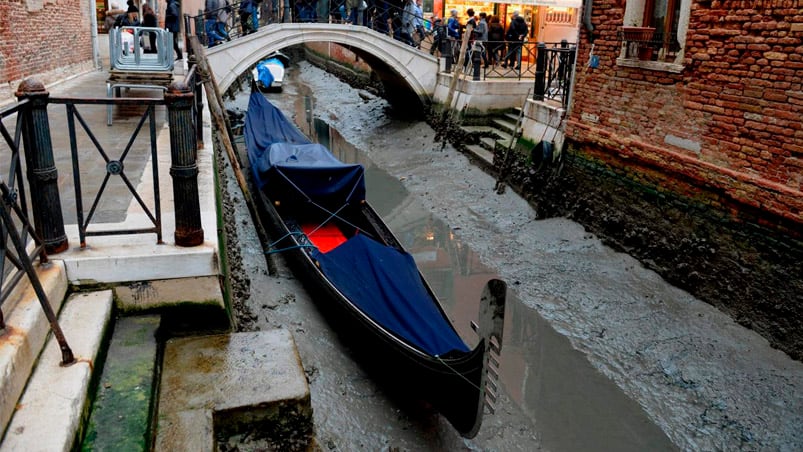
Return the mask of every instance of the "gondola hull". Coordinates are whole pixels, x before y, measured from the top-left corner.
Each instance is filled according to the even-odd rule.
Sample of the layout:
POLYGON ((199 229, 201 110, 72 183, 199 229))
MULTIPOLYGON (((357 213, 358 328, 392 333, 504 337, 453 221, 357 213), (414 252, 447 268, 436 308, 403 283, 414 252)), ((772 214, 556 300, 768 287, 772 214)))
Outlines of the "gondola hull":
MULTIPOLYGON (((417 342, 418 336, 437 335, 446 332, 452 341, 460 339, 432 290, 416 267, 410 277, 421 293, 422 306, 412 305, 412 311, 430 311, 436 318, 413 323, 406 328, 415 330, 406 334, 382 313, 373 312, 361 298, 374 298, 362 292, 372 293, 376 284, 382 293, 388 282, 380 276, 377 281, 360 280, 364 287, 352 287, 330 269, 329 260, 352 249, 371 254, 378 248, 383 255, 376 260, 382 265, 392 262, 403 262, 387 271, 391 277, 410 257, 390 230, 357 189, 357 202, 348 203, 335 214, 326 206, 328 193, 313 200, 304 193, 300 198, 294 191, 300 183, 274 179, 253 190, 258 212, 271 237, 280 238, 271 244, 269 252, 282 252, 288 259, 297 277, 304 282, 336 329, 345 333, 363 356, 368 356, 372 369, 380 371, 382 377, 404 385, 404 389, 431 403, 463 436, 474 437, 482 421, 489 350, 501 347, 505 284, 498 280, 491 280, 482 298, 478 345, 470 349, 462 343, 440 348, 446 352, 433 352, 434 344, 417 342), (429 325, 436 325, 437 332, 424 331, 429 325), (339 238, 340 231, 354 231, 339 238)), ((248 139, 249 118, 246 119, 246 138, 250 157, 255 138, 248 139)), ((257 186, 265 173, 263 167, 254 171, 257 186)), ((345 276, 347 280, 360 270, 349 268, 345 276)), ((251 118, 251 131, 262 123, 251 118)), ((399 311, 406 309, 400 300, 399 311)), ((354 262, 363 262, 362 254, 354 262)))

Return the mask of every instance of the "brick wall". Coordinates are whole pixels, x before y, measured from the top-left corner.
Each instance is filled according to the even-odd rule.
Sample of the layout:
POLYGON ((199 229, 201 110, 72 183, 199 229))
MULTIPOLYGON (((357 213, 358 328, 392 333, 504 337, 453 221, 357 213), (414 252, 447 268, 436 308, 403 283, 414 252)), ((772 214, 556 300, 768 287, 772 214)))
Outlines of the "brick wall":
POLYGON ((75 74, 80 66, 84 71, 93 58, 92 53, 90 5, 89 0, 2 0, 0 4, 0 51, 0 100, 12 94, 21 80, 34 75, 46 85, 75 74))
POLYGON ((592 20, 595 40, 594 53, 600 57, 599 68, 586 68, 590 49, 587 33, 583 29, 578 58, 578 76, 574 96, 574 104, 567 128, 567 137, 597 158, 627 161, 630 171, 638 170, 666 172, 684 194, 698 199, 708 193, 708 202, 734 211, 758 209, 781 223, 803 224, 803 35, 803 12, 797 0, 719 1, 692 2, 682 73, 675 73, 619 66, 615 63, 622 46, 617 34, 622 24, 624 5, 616 0, 594 1, 592 20))

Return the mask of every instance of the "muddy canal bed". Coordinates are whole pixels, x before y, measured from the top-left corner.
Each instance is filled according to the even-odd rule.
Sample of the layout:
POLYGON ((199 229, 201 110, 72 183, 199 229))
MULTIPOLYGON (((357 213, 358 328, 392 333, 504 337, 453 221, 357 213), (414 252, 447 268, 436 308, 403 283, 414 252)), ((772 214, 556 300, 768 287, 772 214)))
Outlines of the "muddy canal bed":
MULTIPOLYGON (((338 130, 326 139, 342 160, 360 161, 375 175, 368 178, 369 199, 407 246, 445 303, 460 332, 472 343, 466 323, 476 318, 476 304, 483 281, 500 276, 510 287, 502 361, 502 392, 495 414, 488 414, 477 438, 465 440, 425 404, 403 396, 370 377, 279 256, 275 260, 279 275, 270 276, 259 239, 230 169, 225 169, 227 219, 234 300, 240 329, 247 330, 286 328, 293 333, 310 384, 317 445, 324 450, 665 450, 675 448, 687 450, 801 450, 803 444, 803 364, 770 347, 767 341, 709 305, 672 286, 630 256, 613 251, 575 222, 563 219, 537 220, 529 204, 510 190, 499 196, 493 190, 495 181, 451 147, 432 142, 436 133, 425 123, 394 120, 386 114, 386 102, 365 92, 360 92, 304 61, 293 66, 283 92, 267 96, 300 124, 313 124, 316 116, 338 130)), ((239 436, 225 446, 245 450, 264 448, 266 444, 239 436)), ((247 93, 230 104, 245 109, 247 93)))

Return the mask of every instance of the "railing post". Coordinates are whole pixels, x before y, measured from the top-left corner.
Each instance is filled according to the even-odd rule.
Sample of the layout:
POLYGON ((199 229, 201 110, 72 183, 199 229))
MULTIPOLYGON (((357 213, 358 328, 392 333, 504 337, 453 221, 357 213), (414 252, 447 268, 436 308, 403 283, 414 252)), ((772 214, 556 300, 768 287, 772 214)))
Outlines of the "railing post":
POLYGON ((204 240, 204 233, 201 226, 200 205, 197 180, 198 170, 196 159, 196 141, 192 118, 192 110, 194 99, 193 89, 182 81, 171 83, 164 95, 165 101, 168 111, 168 117, 171 151, 171 162, 170 173, 173 179, 173 186, 175 217, 175 245, 188 247, 202 244, 204 240))
POLYGON ((482 57, 481 52, 475 43, 472 47, 471 54, 471 60, 473 67, 472 66, 473 75, 472 80, 477 81, 481 80, 480 73, 481 75, 480 66, 482 61, 482 57))
POLYGON ((30 186, 31 202, 35 230, 42 239, 47 254, 56 254, 68 249, 68 241, 65 232, 58 185, 58 175, 54 160, 47 108, 49 100, 49 94, 41 82, 29 78, 20 83, 16 95, 20 100, 29 99, 29 107, 20 112, 23 119, 22 129, 24 143, 28 182, 30 186))
POLYGON ((533 99, 539 101, 543 101, 544 99, 546 85, 545 84, 546 62, 546 57, 547 55, 545 43, 539 42, 537 45, 537 53, 534 90, 533 99))

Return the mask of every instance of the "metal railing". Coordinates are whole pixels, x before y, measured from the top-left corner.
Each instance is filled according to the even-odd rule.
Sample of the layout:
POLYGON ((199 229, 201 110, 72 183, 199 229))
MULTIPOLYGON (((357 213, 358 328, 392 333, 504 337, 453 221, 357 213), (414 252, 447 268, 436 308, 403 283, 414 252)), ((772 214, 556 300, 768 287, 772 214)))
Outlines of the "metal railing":
MULTIPOLYGON (((52 97, 40 82, 30 79, 21 83, 17 91, 18 101, 0 110, 0 150, 11 159, 2 163, 7 172, 0 180, 0 304, 6 300, 26 274, 29 278, 62 349, 62 364, 72 362, 72 354, 64 339, 33 266, 33 260, 38 256, 41 264, 47 263, 49 255, 62 252, 70 246, 65 231, 58 175, 54 160, 48 105, 65 105, 75 192, 80 246, 85 248, 87 236, 155 233, 158 245, 162 243, 162 222, 157 151, 155 108, 164 104, 167 108, 170 139, 171 167, 175 212, 175 245, 180 246, 196 246, 203 243, 197 178, 198 170, 196 162, 201 126, 201 112, 196 93, 199 81, 195 70, 190 70, 184 79, 171 84, 163 98, 87 98, 52 97), (82 111, 89 105, 145 106, 145 110, 125 147, 117 156, 97 138, 82 111), (92 220, 111 177, 119 177, 152 223, 152 227, 136 228, 105 228, 90 231, 92 220), (148 152, 153 174, 153 204, 148 206, 125 171, 125 160, 134 152, 133 143, 147 122, 149 138, 148 152), (105 165, 105 174, 98 187, 88 213, 84 212, 83 202, 84 176, 81 163, 94 153, 82 149, 78 137, 78 130, 83 130, 105 165), (14 120, 15 126, 12 134, 3 120, 14 120), (32 241, 32 251, 26 251, 32 241), (23 155, 25 176, 23 180, 23 155)), ((6 327, 0 310, 0 328, 6 327)))
MULTIPOLYGON (((0 285, 0 307, 7 300, 24 276, 28 277, 62 352, 62 365, 68 365, 75 362, 74 356, 59 325, 55 314, 33 266, 33 262, 38 256, 41 265, 47 265, 48 259, 45 244, 33 228, 29 219, 28 204, 22 176, 22 162, 20 158, 20 142, 23 132, 30 132, 30 128, 24 127, 24 113, 31 105, 27 99, 0 110, 0 134, 9 150, 11 158, 6 179, 0 179, 0 277, 3 281, 0 285), (16 116, 13 138, 2 120, 12 116, 16 116), (33 247, 28 251, 27 246, 29 239, 33 239, 33 247), (13 269, 6 267, 10 263, 13 269)), ((0 308, 0 329, 5 330, 7 326, 2 310, 0 308)))
POLYGON ((651 27, 626 27, 619 31, 619 37, 622 41, 625 48, 625 58, 646 61, 669 62, 674 62, 680 49, 680 44, 677 37, 677 30, 670 33, 665 33, 661 31, 656 31, 651 27), (635 28, 637 32, 631 31, 635 28))
POLYGON ((75 195, 76 215, 81 248, 86 248, 86 236, 98 236, 149 233, 156 233, 157 243, 162 245, 162 231, 156 134, 155 106, 165 105, 165 100, 157 98, 145 98, 89 99, 53 97, 49 103, 66 105, 66 109, 75 195), (90 126, 81 114, 79 107, 98 104, 124 106, 145 106, 145 111, 140 118, 134 131, 128 139, 125 148, 116 157, 98 141, 90 126), (146 228, 126 228, 90 230, 89 226, 112 177, 118 177, 123 183, 154 226, 146 228), (153 175, 153 188, 154 203, 152 209, 146 205, 125 170, 125 159, 131 152, 135 142, 146 120, 148 122, 149 138, 149 150, 153 175), (83 193, 81 178, 81 161, 87 159, 87 155, 79 155, 76 121, 89 138, 98 154, 104 161, 106 171, 95 195, 88 212, 84 211, 83 193))

